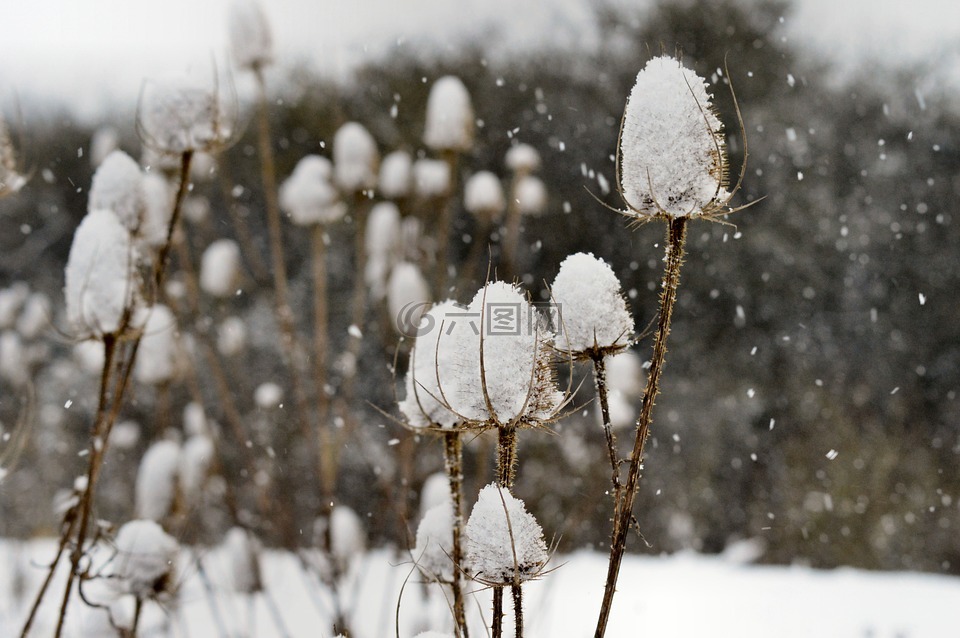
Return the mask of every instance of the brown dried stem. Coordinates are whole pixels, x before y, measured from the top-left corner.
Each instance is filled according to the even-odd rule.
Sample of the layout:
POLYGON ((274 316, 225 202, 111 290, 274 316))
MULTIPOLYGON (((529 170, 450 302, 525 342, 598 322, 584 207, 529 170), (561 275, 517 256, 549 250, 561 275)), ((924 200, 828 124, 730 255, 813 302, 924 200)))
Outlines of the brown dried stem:
POLYGON ((463 476, 462 469, 462 439, 459 431, 453 429, 444 433, 445 468, 448 479, 452 501, 453 516, 452 545, 453 578, 451 583, 456 635, 468 638, 468 629, 466 623, 462 579, 462 567, 463 555, 462 546, 463 516, 462 489, 463 476))

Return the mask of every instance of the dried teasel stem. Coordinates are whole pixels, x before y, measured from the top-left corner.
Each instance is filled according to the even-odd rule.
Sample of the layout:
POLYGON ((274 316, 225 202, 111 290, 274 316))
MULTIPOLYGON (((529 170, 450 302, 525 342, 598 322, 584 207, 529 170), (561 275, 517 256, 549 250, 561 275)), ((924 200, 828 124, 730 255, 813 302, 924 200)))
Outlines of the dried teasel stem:
MULTIPOLYGON (((517 446, 517 430, 515 424, 502 424, 498 429, 497 484, 500 488, 512 489, 515 477, 517 446)), ((494 638, 503 638, 503 600, 504 586, 493 586, 493 625, 492 630, 494 638)), ((520 592, 514 591, 514 597, 515 605, 519 600, 520 592)), ((520 607, 515 607, 515 615, 521 615, 520 607)), ((514 590, 520 590, 519 586, 513 586, 514 590)), ((522 637, 522 633, 516 635, 522 637)))
POLYGON ((671 329, 672 314, 676 299, 684 253, 687 217, 669 218, 665 254, 665 262, 660 299, 659 315, 647 383, 637 424, 636 435, 627 478, 618 507, 614 516, 610 555, 604 596, 594 638, 601 638, 605 635, 631 520, 634 500, 637 492, 645 445, 649 432, 654 404, 659 391, 659 382, 663 371, 667 349, 666 343, 671 329))
POLYGON ((468 630, 466 625, 461 566, 463 561, 462 536, 464 522, 463 518, 462 489, 463 476, 462 469, 462 442, 460 432, 454 429, 444 433, 445 470, 448 478, 453 508, 452 550, 453 572, 453 578, 451 583, 456 634, 464 638, 468 638, 468 630))
POLYGON ((619 507, 622 488, 620 480, 620 464, 618 455, 616 438, 613 432, 609 408, 605 363, 603 353, 598 350, 594 350, 589 354, 594 366, 594 376, 601 412, 604 430, 612 472, 610 481, 614 491, 615 510, 619 507))
POLYGON ((321 473, 318 477, 323 490, 323 498, 327 501, 331 500, 334 487, 336 467, 335 462, 335 447, 329 421, 329 398, 327 393, 328 323, 327 294, 328 296, 325 233, 324 226, 315 223, 311 229, 312 253, 312 271, 314 286, 313 308, 314 314, 314 378, 318 421, 316 431, 316 454, 320 461, 318 469, 321 473))

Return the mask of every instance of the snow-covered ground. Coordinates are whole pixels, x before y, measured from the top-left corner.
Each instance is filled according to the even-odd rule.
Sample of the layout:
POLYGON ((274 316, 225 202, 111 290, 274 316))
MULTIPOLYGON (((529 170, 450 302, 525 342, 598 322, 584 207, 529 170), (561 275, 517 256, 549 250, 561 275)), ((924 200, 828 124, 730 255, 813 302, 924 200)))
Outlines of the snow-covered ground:
MULTIPOLYGON (((667 557, 628 556, 625 560, 608 636, 697 637, 808 637, 939 638, 958 635, 957 612, 960 607, 960 578, 914 573, 875 573, 851 569, 821 571, 800 567, 745 566, 732 558, 679 554, 667 557)), ((211 596, 192 559, 183 559, 178 606, 148 607, 141 623, 141 636, 281 636, 267 600, 230 593, 230 577, 221 552, 214 550, 201 554, 207 583, 215 594, 211 596)), ((411 637, 421 630, 446 628, 446 605, 435 589, 430 592, 413 577, 403 586, 412 568, 408 557, 377 549, 362 560, 345 588, 346 606, 357 638, 411 637), (395 631, 395 617, 399 617, 399 632, 395 631)), ((555 570, 525 588, 526 635, 532 638, 584 637, 592 635, 607 563, 602 554, 584 551, 552 559, 555 570)), ((333 601, 293 556, 271 552, 264 561, 264 578, 271 600, 290 637, 328 637, 327 622, 333 601)), ((39 565, 53 556, 52 542, 8 543, 0 544, 0 636, 16 636, 25 608, 44 573, 39 565)), ((103 627, 79 602, 70 611, 71 636, 103 636, 103 627), (93 629, 91 634, 76 630, 79 624, 93 629)), ((478 613, 481 607, 489 618, 490 592, 478 590, 470 604, 475 636, 485 636, 478 613)), ((34 635, 50 635, 49 623, 55 618, 60 588, 55 586, 34 635)))

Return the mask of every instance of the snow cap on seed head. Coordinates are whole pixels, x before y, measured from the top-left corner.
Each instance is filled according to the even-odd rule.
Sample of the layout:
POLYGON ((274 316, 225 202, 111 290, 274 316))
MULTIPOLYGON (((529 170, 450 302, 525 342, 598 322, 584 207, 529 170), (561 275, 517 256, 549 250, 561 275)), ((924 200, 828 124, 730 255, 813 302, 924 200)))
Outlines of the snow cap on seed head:
POLYGON ((346 193, 354 193, 376 187, 379 156, 375 140, 366 128, 357 122, 347 122, 336 131, 333 142, 334 179, 337 185, 346 193))
POLYGON ((462 81, 454 76, 444 76, 435 81, 428 97, 424 138, 424 143, 430 148, 436 151, 449 151, 464 152, 472 149, 474 134, 474 115, 470 95, 462 81))
POLYGON ((459 417, 446 406, 454 387, 458 365, 454 339, 448 333, 451 327, 455 327, 458 321, 470 321, 462 316, 467 311, 450 299, 433 305, 418 323, 419 328, 410 359, 410 365, 405 378, 406 396, 399 404, 399 408, 412 427, 425 427, 436 425, 450 429, 459 421, 459 417))
POLYGON ((174 508, 178 497, 178 478, 181 456, 181 446, 172 440, 161 440, 152 444, 145 453, 139 466, 135 484, 135 508, 139 518, 159 521, 170 515, 174 508))
POLYGON ((410 194, 412 182, 412 169, 413 161, 409 153, 399 150, 392 152, 385 156, 381 164, 379 178, 379 190, 383 197, 394 199, 406 197, 410 194))
POLYGON ((146 83, 141 93, 137 117, 137 129, 146 147, 159 154, 178 155, 188 152, 208 152, 217 150, 225 146, 233 136, 237 113, 236 96, 223 95, 217 79, 213 78, 199 81, 194 80, 171 83, 146 83))
POLYGON ((228 19, 228 29, 230 43, 235 64, 240 68, 245 69, 256 70, 271 63, 273 58, 272 39, 269 24, 260 4, 255 0, 233 0, 229 8, 228 19))
POLYGON ((682 66, 679 60, 669 56, 660 56, 650 60, 639 73, 626 105, 619 147, 620 186, 630 214, 641 216, 667 215, 671 217, 695 216, 727 199, 727 158, 722 125, 712 108, 706 82, 693 71, 682 66))
POLYGON ((200 280, 200 287, 205 293, 218 298, 226 298, 236 294, 236 285, 240 276, 241 266, 241 252, 236 242, 230 239, 220 239, 211 243, 204 252, 201 259, 200 280))
POLYGON ((330 182, 333 167, 326 158, 315 155, 308 155, 299 161, 290 177, 282 184, 279 193, 279 199, 281 207, 295 224, 302 226, 332 223, 342 218, 346 212, 346 206, 340 199, 339 193, 330 182))
POLYGON ((451 558, 453 551, 453 511, 451 499, 447 500, 429 509, 423 516, 417 529, 416 544, 413 555, 416 564, 426 579, 430 581, 452 582, 454 574, 453 563, 451 558))
POLYGON ((588 253, 577 253, 567 257, 562 263, 551 289, 552 300, 559 313, 558 328, 564 332, 557 340, 557 348, 577 354, 584 354, 595 350, 606 353, 618 351, 629 345, 633 335, 633 319, 626 306, 619 281, 609 265, 588 253))
POLYGON ((137 233, 144 215, 145 199, 143 187, 143 174, 138 163, 123 151, 114 150, 100 163, 93 176, 88 201, 88 210, 106 209, 113 211, 124 226, 132 233, 137 233))
POLYGON ((505 208, 505 200, 502 185, 498 177, 490 171, 479 171, 470 177, 465 184, 464 205, 469 212, 481 218, 496 221, 502 216, 505 208))
POLYGON ((482 489, 465 527, 465 540, 466 568, 477 581, 493 585, 520 583, 538 577, 549 557, 541 526, 527 510, 523 501, 514 497, 508 489, 489 484, 482 489))
POLYGON ((523 143, 519 143, 511 147, 507 152, 505 158, 505 165, 512 171, 519 174, 526 174, 538 170, 541 164, 541 160, 539 152, 531 145, 523 143))
POLYGON ((169 535, 153 520, 134 520, 123 525, 118 532, 115 542, 117 555, 111 562, 111 574, 110 581, 122 592, 141 600, 153 599, 162 594, 169 593, 173 580, 174 565, 179 548, 177 541, 169 535))
POLYGON ((421 315, 431 302, 431 296, 428 283, 416 264, 404 261, 394 265, 387 283, 387 303, 388 311, 393 319, 396 330, 402 335, 410 335, 415 334, 421 315))
POLYGON ((139 317, 136 323, 144 326, 134 370, 134 377, 140 384, 157 385, 171 381, 178 373, 176 319, 170 308, 162 304, 156 304, 148 308, 144 307, 139 310, 139 317))
POLYGON ((530 175, 524 175, 517 180, 513 195, 517 206, 521 214, 534 217, 542 215, 546 211, 548 202, 548 196, 545 184, 537 177, 530 175))
POLYGON ((413 166, 413 179, 415 192, 417 196, 425 199, 438 198, 447 194, 450 189, 451 173, 449 164, 441 160, 425 158, 416 161, 413 166))

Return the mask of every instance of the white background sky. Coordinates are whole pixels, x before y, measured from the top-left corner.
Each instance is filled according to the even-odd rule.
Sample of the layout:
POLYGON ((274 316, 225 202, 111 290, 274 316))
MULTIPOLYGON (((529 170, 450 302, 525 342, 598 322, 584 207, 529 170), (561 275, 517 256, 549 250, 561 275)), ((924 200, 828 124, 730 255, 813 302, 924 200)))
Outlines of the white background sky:
MULTIPOLYGON (((222 58, 226 48, 225 17, 228 0, 0 0, 0 104, 15 93, 23 101, 51 97, 70 105, 83 114, 95 116, 103 105, 116 100, 134 100, 143 77, 156 77, 215 54, 222 58)), ((492 29, 504 46, 528 46, 546 42, 591 44, 589 0, 260 0, 270 18, 281 64, 308 59, 329 72, 343 75, 366 51, 381 52, 401 39, 407 43, 455 47, 467 36, 492 29)), ((870 58, 889 59, 894 51, 905 61, 937 59, 942 52, 951 51, 954 62, 960 60, 960 0, 796 0, 796 8, 785 24, 791 39, 818 48, 825 55, 845 65, 857 65, 870 58)), ((646 7, 650 0, 620 0, 646 7)))

